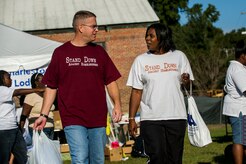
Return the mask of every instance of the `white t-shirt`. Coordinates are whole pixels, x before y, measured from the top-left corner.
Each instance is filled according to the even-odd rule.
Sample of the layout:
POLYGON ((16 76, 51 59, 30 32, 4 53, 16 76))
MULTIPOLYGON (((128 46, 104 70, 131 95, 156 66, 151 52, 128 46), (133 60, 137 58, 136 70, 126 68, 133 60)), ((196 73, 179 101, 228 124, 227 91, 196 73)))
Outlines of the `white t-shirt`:
POLYGON ((181 90, 181 73, 190 73, 190 79, 194 80, 193 74, 188 60, 184 53, 180 51, 176 50, 160 55, 155 55, 148 52, 138 56, 135 60, 131 68, 128 79, 127 85, 137 89, 143 90, 142 96, 140 104, 140 113, 141 121, 146 120, 159 120, 182 119, 187 119, 187 116, 185 107, 184 98, 183 94, 181 90))
POLYGON ((225 90, 227 93, 227 94, 224 99, 223 114, 226 115, 231 116, 238 117, 240 112, 242 112, 243 115, 246 115, 246 98, 243 94, 244 91, 246 91, 246 68, 244 65, 237 61, 233 60, 234 61, 230 61, 230 64, 227 71, 225 83, 225 90))
POLYGON ((15 105, 13 101, 13 95, 14 89, 6 87, 7 86, 0 86, 0 130, 8 130, 17 128, 17 118, 15 109, 15 105))

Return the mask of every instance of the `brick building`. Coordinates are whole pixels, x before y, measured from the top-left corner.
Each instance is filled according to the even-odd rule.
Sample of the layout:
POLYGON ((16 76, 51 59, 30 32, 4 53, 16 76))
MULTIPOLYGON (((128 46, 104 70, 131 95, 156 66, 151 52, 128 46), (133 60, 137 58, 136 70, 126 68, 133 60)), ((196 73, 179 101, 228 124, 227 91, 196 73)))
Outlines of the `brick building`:
POLYGON ((104 47, 112 59, 122 75, 118 82, 122 99, 123 112, 127 112, 130 93, 130 88, 126 87, 126 83, 131 65, 135 57, 147 50, 144 38, 147 26, 154 22, 158 22, 159 20, 147 0, 68 0, 20 0, 16 1, 12 0, 1 0, 0 5, 0 9, 4 15, 0 15, 0 22, 4 24, 15 28, 41 37, 60 42, 65 42, 71 40, 73 37, 73 31, 71 26, 74 13, 79 10, 89 10, 93 12, 97 15, 97 21, 99 26, 99 30, 96 42, 104 47))

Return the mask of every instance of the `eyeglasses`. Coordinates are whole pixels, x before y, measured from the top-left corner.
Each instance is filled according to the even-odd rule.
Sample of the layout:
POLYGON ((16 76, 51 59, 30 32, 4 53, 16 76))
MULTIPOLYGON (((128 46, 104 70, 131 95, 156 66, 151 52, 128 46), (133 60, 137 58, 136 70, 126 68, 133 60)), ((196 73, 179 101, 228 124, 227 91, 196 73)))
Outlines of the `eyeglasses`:
POLYGON ((96 25, 90 25, 82 24, 82 25, 92 28, 94 30, 98 30, 98 26, 96 25))

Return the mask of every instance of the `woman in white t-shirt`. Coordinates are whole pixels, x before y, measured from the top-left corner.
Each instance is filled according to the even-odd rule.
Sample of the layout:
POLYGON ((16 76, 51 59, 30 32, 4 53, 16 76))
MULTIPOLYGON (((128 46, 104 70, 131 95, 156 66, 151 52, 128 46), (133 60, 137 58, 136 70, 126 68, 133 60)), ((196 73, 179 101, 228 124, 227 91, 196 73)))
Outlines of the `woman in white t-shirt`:
POLYGON ((137 56, 132 65, 128 78, 127 85, 132 87, 129 109, 129 132, 134 137, 137 131, 137 126, 135 120, 135 116, 138 109, 140 106, 140 117, 141 121, 140 126, 140 134, 143 138, 144 142, 145 151, 149 158, 149 163, 160 164, 181 164, 182 162, 184 139, 186 128, 186 121, 187 117, 183 94, 181 89, 182 85, 189 87, 190 79, 194 80, 192 71, 188 60, 184 53, 176 49, 172 39, 172 33, 170 28, 160 23, 156 23, 147 28, 145 39, 149 51, 141 55, 137 56))
POLYGON ((246 128, 245 130, 246 124, 246 40, 240 40, 237 44, 235 50, 235 60, 230 61, 230 64, 227 71, 225 82, 225 90, 227 94, 224 99, 223 114, 228 116, 229 118, 232 129, 233 142, 232 151, 234 159, 235 164, 243 163, 244 155, 246 151, 245 147, 246 145, 246 128))
MULTIPOLYGON (((27 117, 28 117, 29 125, 29 132, 32 138, 33 133, 33 129, 32 128, 35 121, 40 115, 41 109, 43 102, 43 93, 32 93, 27 95, 26 96, 24 100, 23 107, 23 108, 21 116, 20 123, 21 128, 23 128, 27 117)), ((43 130, 46 135, 52 140, 53 140, 54 136, 54 125, 53 114, 54 113, 50 112, 48 116, 47 117, 47 122, 44 129, 43 130)), ((43 76, 43 74, 39 73, 34 73, 31 77, 31 84, 32 88, 45 88, 44 84, 41 83, 43 76)), ((51 111, 55 110, 55 106, 53 104, 51 107, 51 111)))

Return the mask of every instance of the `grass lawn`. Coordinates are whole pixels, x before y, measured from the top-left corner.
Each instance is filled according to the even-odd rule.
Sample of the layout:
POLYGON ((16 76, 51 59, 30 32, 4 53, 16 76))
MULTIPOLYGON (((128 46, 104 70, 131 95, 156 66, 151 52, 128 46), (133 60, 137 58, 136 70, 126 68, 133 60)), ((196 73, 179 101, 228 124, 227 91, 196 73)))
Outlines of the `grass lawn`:
MULTIPOLYGON (((226 136, 226 129, 224 124, 219 124, 221 125, 208 125, 213 141, 213 143, 212 143, 207 146, 202 148, 198 148, 191 145, 190 145, 187 134, 186 135, 184 148, 183 163, 184 164, 230 164, 233 162, 232 161, 225 159, 224 152, 225 147, 230 144, 231 144, 231 136, 226 136)), ((109 162, 109 160, 105 160, 105 164, 113 163, 118 164, 123 164, 121 163, 128 164, 142 164, 146 163, 147 158, 133 158, 129 156, 129 159, 125 161, 115 162, 109 162)), ((70 157, 68 153, 64 153, 66 154, 62 154, 64 164, 70 164, 70 157)), ((231 132, 231 130, 230 125, 228 126, 229 132, 231 132)))

